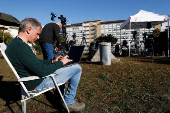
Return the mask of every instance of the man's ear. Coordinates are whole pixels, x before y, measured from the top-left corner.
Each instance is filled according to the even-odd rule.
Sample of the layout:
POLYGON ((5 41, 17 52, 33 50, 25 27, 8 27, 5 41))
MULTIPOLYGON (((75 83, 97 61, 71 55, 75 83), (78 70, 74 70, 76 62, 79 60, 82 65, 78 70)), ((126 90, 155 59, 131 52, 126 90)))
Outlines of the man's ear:
POLYGON ((30 33, 32 29, 33 28, 29 27, 27 29, 27 34, 31 34, 30 33))

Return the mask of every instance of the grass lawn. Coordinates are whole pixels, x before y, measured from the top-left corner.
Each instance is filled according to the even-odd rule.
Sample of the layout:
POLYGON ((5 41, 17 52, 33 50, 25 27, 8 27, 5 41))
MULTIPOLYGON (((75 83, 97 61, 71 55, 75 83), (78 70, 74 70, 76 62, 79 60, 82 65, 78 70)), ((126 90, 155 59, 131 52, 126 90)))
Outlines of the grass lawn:
MULTIPOLYGON (((165 57, 115 57, 122 60, 118 62, 112 62, 112 64, 108 66, 104 65, 100 65, 100 63, 82 61, 80 64, 83 70, 80 83, 77 91, 76 100, 84 102, 86 104, 86 108, 80 113, 139 113, 137 112, 146 113, 166 113, 170 112, 170 59, 165 57)), ((21 113, 20 91, 20 87, 15 76, 9 67, 4 59, 0 59, 0 113, 21 113)), ((34 98, 27 101, 27 113, 57 113, 64 112, 56 102, 55 104, 55 96, 53 95, 53 91, 51 91, 34 98)), ((37 57, 42 58, 42 55, 37 57)))

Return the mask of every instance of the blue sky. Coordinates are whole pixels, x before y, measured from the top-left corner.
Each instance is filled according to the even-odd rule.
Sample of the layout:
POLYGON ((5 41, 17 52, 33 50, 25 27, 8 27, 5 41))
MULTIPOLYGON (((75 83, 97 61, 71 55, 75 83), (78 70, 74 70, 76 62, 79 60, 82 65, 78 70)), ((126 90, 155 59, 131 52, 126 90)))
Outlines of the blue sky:
POLYGON ((78 0, 0 0, 0 12, 6 13, 11 15, 15 17, 20 21, 27 17, 29 17, 36 18, 43 26, 48 23, 50 22, 54 22, 61 21, 57 18, 61 15, 63 15, 67 20, 67 24, 74 23, 80 23, 84 21, 97 20, 99 19, 104 21, 117 20, 123 20, 128 18, 129 16, 134 15, 140 11, 138 10, 144 10, 160 14, 166 14, 170 15, 170 0, 84 0, 86 1, 78 0), (54 12, 57 16, 55 19, 55 21, 51 21, 51 12, 54 12))

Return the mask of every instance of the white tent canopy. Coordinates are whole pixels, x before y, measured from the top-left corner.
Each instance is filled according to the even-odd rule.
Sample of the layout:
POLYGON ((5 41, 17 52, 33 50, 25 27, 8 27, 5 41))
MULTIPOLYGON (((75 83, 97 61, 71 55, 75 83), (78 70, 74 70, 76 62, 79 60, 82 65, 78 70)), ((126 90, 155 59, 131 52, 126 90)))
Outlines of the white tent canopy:
MULTIPOLYGON (((134 15, 129 17, 126 21, 121 24, 120 29, 131 29, 144 28, 148 28, 148 23, 150 23, 149 27, 150 26, 151 27, 162 23, 168 21, 169 23, 168 19, 169 21, 169 16, 167 15, 156 14, 156 13, 146 11, 142 10, 141 10, 136 14, 134 15)), ((130 55, 130 33, 129 35, 129 57, 130 55)), ((169 56, 169 41, 168 43, 168 58, 169 56)), ((169 35, 168 37, 168 42, 169 40, 169 35)), ((169 31, 169 27, 168 28, 168 33, 169 31)), ((169 26, 169 24, 167 25, 169 26)))
POLYGON ((151 22, 151 26, 154 26, 162 23, 168 21, 169 18, 168 15, 163 15, 157 14, 150 12, 142 10, 141 10, 136 14, 134 15, 129 17, 123 24, 121 24, 120 28, 123 29, 127 29, 131 28, 129 29, 143 28, 147 28, 147 22, 151 22), (131 23, 131 27, 130 25, 131 23))

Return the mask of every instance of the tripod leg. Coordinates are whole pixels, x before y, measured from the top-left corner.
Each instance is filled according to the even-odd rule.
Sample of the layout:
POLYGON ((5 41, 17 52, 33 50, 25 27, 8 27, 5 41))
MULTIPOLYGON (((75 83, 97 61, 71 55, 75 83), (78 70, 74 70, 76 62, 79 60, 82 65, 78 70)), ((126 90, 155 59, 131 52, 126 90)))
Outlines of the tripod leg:
POLYGON ((81 47, 83 42, 83 37, 81 41, 81 47))
POLYGON ((83 40, 83 44, 82 44, 84 47, 84 38, 83 40))
POLYGON ((84 39, 83 37, 81 44, 82 47, 84 44, 84 39))
POLYGON ((87 43, 85 38, 86 47, 87 45, 87 43))

